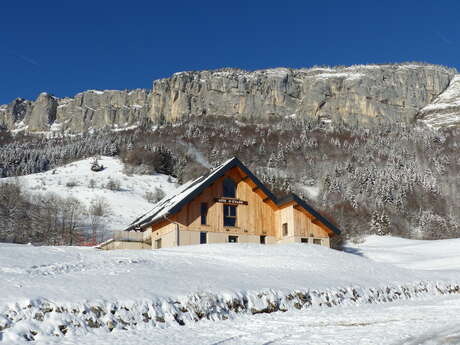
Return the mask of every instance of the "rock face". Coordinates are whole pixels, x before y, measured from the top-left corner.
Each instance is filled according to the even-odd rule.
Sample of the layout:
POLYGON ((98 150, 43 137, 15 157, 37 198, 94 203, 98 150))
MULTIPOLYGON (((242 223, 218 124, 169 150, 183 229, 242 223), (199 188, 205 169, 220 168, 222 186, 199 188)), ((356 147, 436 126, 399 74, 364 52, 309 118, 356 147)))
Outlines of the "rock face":
POLYGON ((32 109, 30 116, 26 116, 26 122, 30 131, 46 131, 53 124, 56 119, 56 114, 58 102, 56 98, 46 93, 41 93, 33 104, 32 109))
POLYGON ((75 97, 58 99, 45 93, 40 94, 35 102, 17 99, 7 106, 0 106, 0 126, 9 129, 26 129, 31 132, 38 131, 54 131, 69 130, 73 132, 82 132, 94 128, 101 128, 108 127, 116 129, 131 126, 148 117, 149 111, 149 100, 150 90, 137 89, 130 91, 107 90, 103 91, 91 90, 77 94, 75 97))
POLYGON ((9 104, 0 106, 0 128, 4 128, 9 129, 16 127, 18 127, 22 124, 25 117, 29 116, 32 110, 32 106, 33 102, 21 98, 17 98, 9 104))
POLYGON ((0 126, 9 129, 26 129, 30 131, 66 131, 79 132, 106 127, 117 129, 133 126, 145 119, 157 121, 178 121, 189 116, 229 116, 263 121, 275 117, 296 116, 300 117, 309 116, 324 118, 338 116, 345 119, 356 116, 362 119, 381 116, 397 121, 411 121, 417 118, 436 117, 441 109, 439 105, 447 102, 454 107, 460 106, 457 102, 460 98, 460 87, 454 86, 460 84, 460 80, 454 78, 456 71, 442 66, 419 64, 396 64, 392 65, 367 65, 346 67, 298 69, 278 68, 250 72, 236 69, 176 73, 172 77, 154 81, 152 90, 139 89, 130 91, 100 91, 92 90, 80 93, 74 97, 58 99, 43 92, 34 102, 18 98, 8 105, 0 106, 0 126), (430 109, 432 103, 437 106, 430 109))
POLYGON ((148 116, 149 110, 149 99, 150 91, 143 89, 138 89, 130 91, 119 91, 115 90, 103 91, 92 90, 80 93, 73 98, 65 98, 60 100, 57 109, 57 126, 75 131, 84 131, 93 128, 101 128, 108 127, 116 129, 128 127, 137 123, 148 116))
POLYGON ((448 85, 454 74, 453 70, 431 65, 368 65, 342 68, 333 68, 291 69, 281 68, 248 72, 233 70, 190 72, 177 73, 170 78, 155 81, 153 87, 151 113, 151 118, 174 121, 186 116, 213 115, 236 116, 265 119, 271 116, 286 116, 290 115, 324 117, 340 116, 345 118, 351 115, 366 117, 382 116, 396 120, 413 120, 418 111, 436 98, 448 85))

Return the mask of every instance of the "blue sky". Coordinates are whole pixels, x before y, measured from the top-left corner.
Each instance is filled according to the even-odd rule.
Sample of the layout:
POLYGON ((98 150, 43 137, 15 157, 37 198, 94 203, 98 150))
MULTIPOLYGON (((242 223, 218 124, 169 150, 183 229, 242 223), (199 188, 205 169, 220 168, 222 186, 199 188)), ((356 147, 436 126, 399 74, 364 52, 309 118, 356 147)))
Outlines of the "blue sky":
POLYGON ((423 61, 460 68, 460 1, 288 1, 179 1, 86 1, 26 1, 1 1, 0 8, 0 104, 8 103, 16 97, 35 99, 40 92, 45 91, 61 96, 71 96, 85 89, 117 89, 150 88, 154 79, 166 77, 177 71, 237 67, 251 70, 278 66, 293 67, 306 67, 314 65, 342 65, 410 61, 423 61))

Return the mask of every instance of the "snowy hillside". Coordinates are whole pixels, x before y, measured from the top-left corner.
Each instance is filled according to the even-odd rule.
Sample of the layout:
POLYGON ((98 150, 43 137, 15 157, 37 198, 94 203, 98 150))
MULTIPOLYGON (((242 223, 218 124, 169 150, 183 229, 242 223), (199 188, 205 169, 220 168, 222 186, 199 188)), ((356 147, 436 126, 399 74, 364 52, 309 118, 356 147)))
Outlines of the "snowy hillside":
MULTIPOLYGON (((110 208, 109 215, 104 218, 105 228, 107 232, 106 236, 111 237, 110 230, 121 230, 138 217, 152 208, 153 204, 144 197, 147 191, 153 192, 157 188, 161 189, 164 193, 168 193, 178 187, 174 178, 170 178, 166 175, 159 174, 151 175, 128 175, 123 172, 123 164, 117 157, 101 157, 98 162, 104 166, 104 170, 97 172, 91 171, 91 163, 95 158, 90 158, 74 162, 50 171, 18 177, 19 182, 23 185, 25 190, 34 194, 45 193, 55 193, 62 197, 75 197, 87 208, 92 201, 101 198, 107 202, 110 208), (111 190, 106 186, 111 180, 120 186, 116 190, 111 190)), ((10 181, 15 178, 0 179, 0 183, 10 181)))
MULTIPOLYGON (((278 311, 308 310, 312 308, 347 306, 403 300, 454 293, 460 290, 459 282, 460 270, 433 271, 404 269, 383 262, 379 263, 361 256, 336 251, 319 246, 302 244, 277 245, 223 244, 192 246, 152 251, 101 251, 93 248, 65 247, 36 247, 25 245, 0 244, 0 280, 3 284, 0 299, 0 339, 9 343, 26 339, 47 340, 60 336, 82 342, 81 336, 89 334, 115 334, 128 330, 156 329, 168 326, 189 325, 201 320, 215 321, 278 311)), ((383 245, 381 251, 386 252, 389 246, 383 245)))

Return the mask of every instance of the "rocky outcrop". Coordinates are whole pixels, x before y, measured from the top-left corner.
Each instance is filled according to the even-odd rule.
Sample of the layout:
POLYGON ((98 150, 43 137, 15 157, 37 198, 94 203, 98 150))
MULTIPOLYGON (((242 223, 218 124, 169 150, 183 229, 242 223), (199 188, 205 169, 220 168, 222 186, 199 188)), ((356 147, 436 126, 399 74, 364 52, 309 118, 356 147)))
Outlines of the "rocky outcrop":
POLYGON ((9 104, 0 106, 0 128, 4 128, 9 129, 20 126, 23 122, 24 118, 30 116, 32 109, 33 102, 21 98, 17 98, 9 104))
POLYGON ((64 98, 60 99, 42 92, 34 102, 18 99, 6 106, 0 106, 0 125, 8 129, 18 130, 25 129, 31 132, 65 131, 78 132, 108 127, 116 129, 134 125, 149 115, 149 90, 138 89, 129 91, 108 90, 104 91, 91 90, 77 94, 72 98, 64 98))
POLYGON ((277 68, 250 72, 236 69, 226 69, 211 71, 181 72, 167 78, 154 81, 152 90, 139 89, 130 91, 100 91, 92 90, 80 93, 72 98, 59 99, 43 93, 33 102, 17 99, 9 105, 0 106, 0 125, 9 129, 27 129, 31 131, 65 131, 80 132, 96 128, 126 128, 137 124, 146 118, 155 121, 178 121, 186 117, 212 115, 254 119, 262 121, 275 117, 289 116, 327 118, 337 116, 347 119, 354 116, 363 119, 380 116, 397 121, 413 121, 417 116, 432 114, 425 111, 432 102, 438 102, 440 96, 451 83, 456 71, 442 66, 422 64, 396 64, 392 65, 368 65, 344 67, 299 69, 277 68))
POLYGON ((452 80, 448 88, 435 99, 436 100, 423 108, 420 112, 418 116, 421 120, 429 126, 436 127, 434 128, 445 127, 460 126, 460 74, 456 74, 452 80))
POLYGON ((136 124, 140 121, 148 116, 149 110, 149 99, 150 91, 143 89, 138 89, 130 91, 124 91, 110 90, 102 91, 92 90, 80 93, 73 98, 65 98, 60 100, 57 109, 56 125, 64 129, 70 129, 74 131, 84 131, 93 128, 101 128, 108 127, 116 129, 119 128, 125 128, 136 124))
POLYGON ((26 122, 30 131, 44 131, 48 130, 51 125, 55 122, 56 118, 56 114, 58 102, 56 98, 46 93, 41 93, 33 104, 32 109, 30 116, 26 116, 26 122))

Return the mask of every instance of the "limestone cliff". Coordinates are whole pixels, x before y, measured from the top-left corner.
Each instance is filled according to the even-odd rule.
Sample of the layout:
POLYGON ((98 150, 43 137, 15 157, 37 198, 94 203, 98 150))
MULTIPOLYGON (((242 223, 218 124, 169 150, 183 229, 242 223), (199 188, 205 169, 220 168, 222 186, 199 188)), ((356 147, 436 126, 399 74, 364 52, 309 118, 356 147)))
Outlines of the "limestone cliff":
POLYGON ((363 118, 381 116, 397 121, 408 121, 429 116, 436 117, 440 106, 431 112, 430 104, 443 104, 445 99, 456 102, 447 87, 453 82, 456 71, 442 66, 422 64, 395 64, 391 65, 366 65, 345 67, 300 69, 278 68, 250 72, 237 69, 226 69, 210 71, 179 72, 168 78, 154 81, 152 90, 139 89, 130 91, 100 91, 92 90, 80 93, 72 98, 56 98, 45 93, 41 94, 34 102, 18 98, 8 105, 0 106, 0 126, 9 129, 26 129, 30 131, 57 131, 66 130, 77 132, 98 128, 124 128, 135 125, 147 118, 157 121, 177 121, 187 116, 214 115, 256 119, 262 121, 272 117, 299 116, 309 116, 325 118, 339 116, 345 119, 353 115, 363 118), (443 98, 444 90, 448 95, 443 98))
POLYGON ((396 120, 413 120, 418 111, 436 98, 447 87, 455 72, 439 66, 427 65, 408 65, 373 65, 332 68, 293 69, 281 68, 248 72, 232 69, 216 71, 188 72, 177 73, 170 78, 155 81, 152 94, 151 117, 174 121, 186 115, 213 115, 236 116, 265 119, 271 116, 286 116, 290 115, 323 117, 340 116, 345 118, 351 115, 375 117, 379 115, 396 120))

